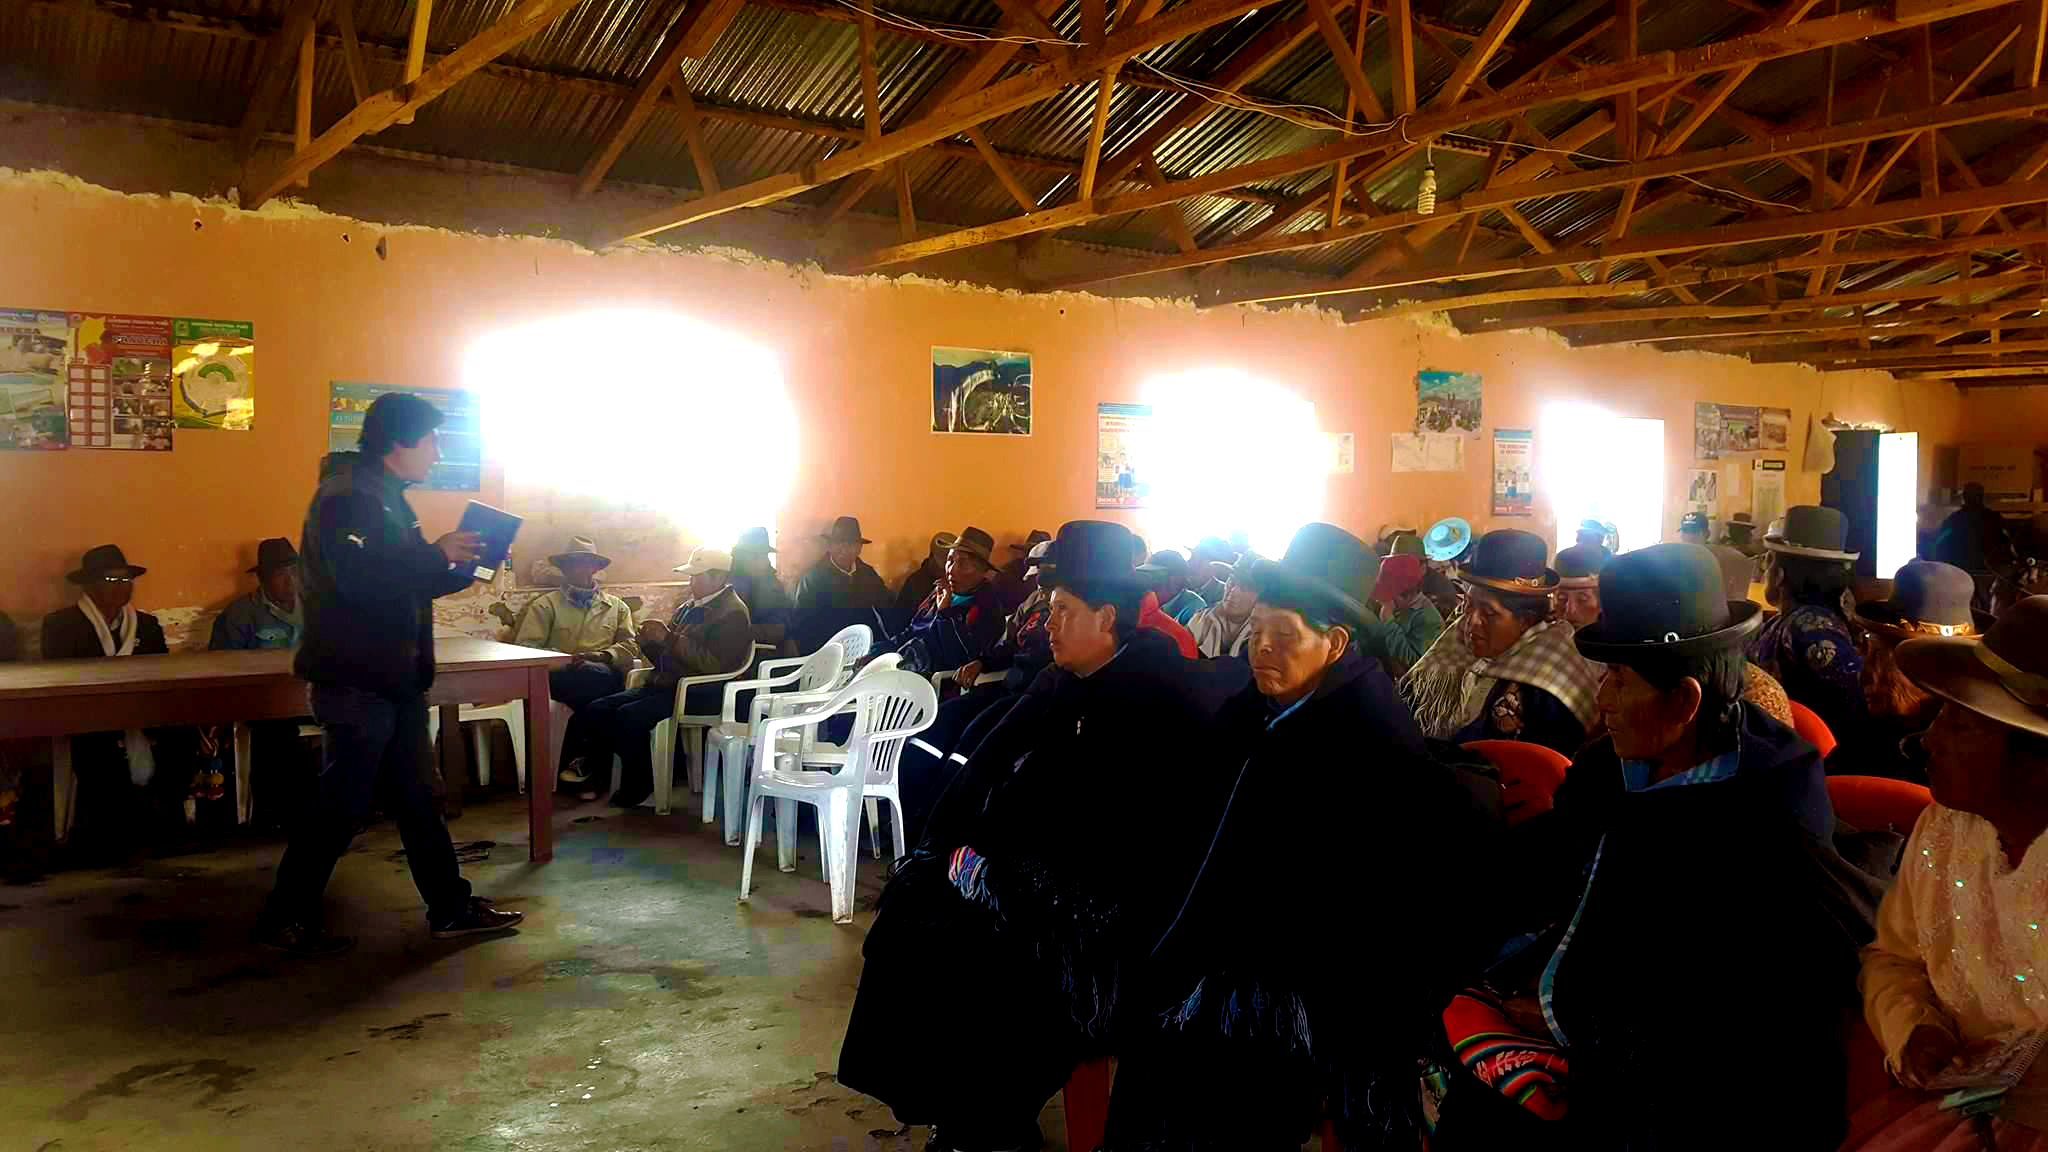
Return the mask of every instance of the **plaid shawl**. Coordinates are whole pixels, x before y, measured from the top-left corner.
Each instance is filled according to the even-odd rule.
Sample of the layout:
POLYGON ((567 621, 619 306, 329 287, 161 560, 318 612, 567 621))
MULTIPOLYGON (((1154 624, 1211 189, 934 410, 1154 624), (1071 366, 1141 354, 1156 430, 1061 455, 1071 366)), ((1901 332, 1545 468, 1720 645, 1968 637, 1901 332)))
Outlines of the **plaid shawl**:
POLYGON ((1400 683, 1426 738, 1449 739, 1479 716, 1496 680, 1514 681, 1550 693, 1590 730, 1602 667, 1582 657, 1575 648, 1572 626, 1561 620, 1545 621, 1528 630, 1500 657, 1489 660, 1475 657, 1462 637, 1462 615, 1452 621, 1400 683))

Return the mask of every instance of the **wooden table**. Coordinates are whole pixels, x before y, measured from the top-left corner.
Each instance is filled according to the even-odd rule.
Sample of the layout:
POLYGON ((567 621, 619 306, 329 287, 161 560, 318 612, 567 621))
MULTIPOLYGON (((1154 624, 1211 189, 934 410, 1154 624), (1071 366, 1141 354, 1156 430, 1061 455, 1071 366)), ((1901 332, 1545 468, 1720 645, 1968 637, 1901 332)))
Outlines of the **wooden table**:
MULTIPOLYGON (((0 665, 0 737, 60 737, 91 732, 302 717, 310 713, 306 684, 291 673, 291 651, 192 652, 188 653, 0 665)), ((441 765, 451 797, 459 797, 462 772, 457 709, 462 705, 524 700, 526 747, 534 758, 528 790, 531 859, 543 862, 552 858, 551 825, 553 766, 541 764, 549 747, 549 671, 568 662, 565 654, 464 637, 436 640, 437 674, 427 699, 443 709, 441 765)), ((68 756, 62 757, 53 793, 60 836, 68 825, 71 785, 68 756)))

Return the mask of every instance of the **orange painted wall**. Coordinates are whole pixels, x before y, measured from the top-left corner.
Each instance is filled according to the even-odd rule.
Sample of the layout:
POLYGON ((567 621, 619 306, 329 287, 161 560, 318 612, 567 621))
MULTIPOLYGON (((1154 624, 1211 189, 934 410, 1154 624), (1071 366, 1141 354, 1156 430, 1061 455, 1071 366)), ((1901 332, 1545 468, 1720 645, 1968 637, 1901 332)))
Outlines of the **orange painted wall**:
MULTIPOLYGON (((1358 472, 1330 478, 1325 515, 1360 534, 1458 513, 1486 523, 1489 448, 1476 440, 1464 474, 1390 474, 1388 436, 1413 418, 1413 372, 1427 367, 1483 373, 1488 426, 1535 427, 1547 402, 1579 400, 1667 422, 1666 520, 1675 522, 1690 461, 1694 400, 1786 406, 1793 410, 1792 501, 1817 499, 1818 475, 1797 471, 1797 448, 1815 412, 1921 432, 1926 450, 1955 439, 1960 405, 1949 387, 1634 348, 1575 351, 1543 332, 1468 337, 1408 319, 1345 327, 1325 312, 1196 311, 1178 304, 1002 294, 916 281, 844 280, 768 262, 646 249, 596 255, 561 242, 400 229, 282 209, 252 215, 187 199, 122 196, 60 177, 0 177, 0 217, 12 225, 0 291, 2 305, 201 316, 253 321, 261 347, 257 428, 249 434, 181 432, 171 455, 87 451, 0 455, 1 608, 24 620, 69 598, 60 576, 86 546, 112 540, 153 570, 138 595, 143 606, 206 605, 236 592, 257 537, 296 534, 324 442, 326 382, 348 378, 426 387, 457 384, 465 346, 495 328, 588 308, 631 305, 677 309, 744 334, 780 355, 802 421, 806 451, 780 530, 793 539, 838 512, 856 512, 879 543, 871 558, 891 577, 908 567, 929 532, 974 521, 1003 538, 1091 515, 1096 403, 1137 400, 1146 377, 1178 369, 1225 365, 1275 378, 1316 403, 1322 428, 1357 434, 1358 472), (1030 438, 939 437, 928 434, 928 348, 935 343, 1020 349, 1034 354, 1036 431, 1030 438)), ((637 420, 621 450, 668 441, 685 469, 690 435, 707 435, 680 412, 663 421, 637 420)), ((415 500, 430 532, 450 527, 466 496, 428 493, 415 500)), ((502 497, 502 472, 489 465, 482 500, 502 497)))
POLYGON ((1968 389, 1963 395, 1958 439, 1963 442, 2023 442, 2048 447, 2048 387, 1985 387, 1968 389))

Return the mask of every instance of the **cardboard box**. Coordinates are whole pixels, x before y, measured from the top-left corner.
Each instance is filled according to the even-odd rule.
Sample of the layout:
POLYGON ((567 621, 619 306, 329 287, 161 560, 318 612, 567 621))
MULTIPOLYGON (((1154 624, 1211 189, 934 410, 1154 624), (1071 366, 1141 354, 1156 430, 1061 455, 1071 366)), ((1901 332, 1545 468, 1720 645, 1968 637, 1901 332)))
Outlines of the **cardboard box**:
POLYGON ((2028 501, 2038 485, 2036 447, 2028 443, 2000 443, 1965 443, 1959 447, 1957 469, 1957 488, 1974 482, 1983 485, 1988 500, 2007 500, 2028 501))

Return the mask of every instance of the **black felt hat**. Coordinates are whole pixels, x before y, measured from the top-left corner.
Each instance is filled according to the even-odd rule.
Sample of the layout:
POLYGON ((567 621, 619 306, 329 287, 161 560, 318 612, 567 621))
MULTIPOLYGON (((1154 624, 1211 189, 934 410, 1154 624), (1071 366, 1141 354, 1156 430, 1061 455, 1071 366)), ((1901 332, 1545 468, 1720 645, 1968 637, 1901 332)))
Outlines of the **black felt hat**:
POLYGON ((1765 534, 1764 547, 1772 551, 1797 556, 1826 560, 1855 561, 1861 553, 1845 551, 1849 527, 1846 515, 1837 509, 1820 506, 1794 506, 1786 510, 1781 529, 1765 534))
POLYGON ((1704 546, 1682 542, 1657 544, 1618 556, 1600 574, 1601 618, 1574 636, 1579 652, 1589 660, 1628 666, 1641 657, 1683 655, 1740 645, 1761 622, 1761 607, 1751 602, 1726 600, 1721 566, 1713 553, 1704 546))
POLYGON ((1261 559, 1250 568, 1249 579, 1263 597, 1296 602, 1331 611, 1354 629, 1362 625, 1368 614, 1364 606, 1378 573, 1378 559, 1367 544, 1334 525, 1318 522, 1304 525, 1291 540, 1284 556, 1278 561, 1261 559))
POLYGON ((873 542, 863 536, 858 518, 843 515, 835 520, 829 530, 819 536, 822 540, 835 543, 854 543, 867 544, 873 542))
POLYGON ((771 545, 768 529, 762 526, 745 528, 739 535, 732 549, 735 554, 746 552, 761 553, 774 553, 778 551, 771 545))
POLYGON ((1856 623, 1872 631, 1897 638, 1920 636, 1970 636, 1977 632, 1977 621, 1971 607, 1976 584, 1969 573, 1953 565, 1916 558, 1900 568, 1893 578, 1888 598, 1857 603, 1852 616, 1856 623))
POLYGON ((1559 551, 1556 560, 1560 588, 1597 588, 1599 574, 1613 558, 1612 554, 1602 545, 1576 545, 1559 551))
POLYGON ((146 568, 129 564, 118 545, 107 544, 92 548, 83 555, 80 567, 67 575, 67 581, 78 584, 86 584, 111 576, 132 579, 146 574, 146 568))
POLYGON ((1558 586, 1559 574, 1546 566, 1548 548, 1541 537, 1525 531, 1506 529, 1487 533, 1477 541, 1469 561, 1457 571, 1456 578, 1461 582, 1519 595, 1542 595, 1558 586))
POLYGON ((1920 636, 1903 641, 1894 652, 1899 671, 1920 688, 2004 725, 2048 737, 2048 595, 2026 597, 2006 610, 1981 638, 1920 636))
POLYGON ((1135 537, 1124 525, 1098 521, 1073 521, 1062 526, 1039 563, 1042 584, 1048 587, 1087 586, 1135 587, 1138 583, 1135 562, 1135 537))
POLYGON ((263 574, 278 568, 296 565, 300 559, 290 540, 283 538, 271 538, 260 541, 256 564, 247 570, 251 573, 263 574))
POLYGON ((994 545, 993 537, 985 531, 976 527, 969 526, 960 533, 951 547, 950 551, 963 553, 977 559, 985 566, 992 565, 992 556, 994 545))

